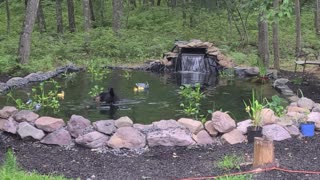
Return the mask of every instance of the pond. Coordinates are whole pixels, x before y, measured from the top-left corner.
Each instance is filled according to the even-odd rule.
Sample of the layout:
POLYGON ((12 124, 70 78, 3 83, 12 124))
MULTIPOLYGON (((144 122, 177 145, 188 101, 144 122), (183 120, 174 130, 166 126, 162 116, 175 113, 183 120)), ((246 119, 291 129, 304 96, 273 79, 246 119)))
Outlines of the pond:
MULTIPOLYGON (((233 118, 238 121, 248 118, 248 116, 244 109, 243 100, 247 100, 251 98, 252 89, 256 89, 260 97, 265 97, 269 98, 273 95, 280 95, 268 84, 259 84, 253 83, 248 79, 234 78, 230 79, 221 78, 217 78, 214 74, 210 75, 199 74, 180 73, 162 74, 139 71, 112 70, 105 79, 97 81, 93 81, 91 75, 86 72, 80 72, 73 75, 73 78, 58 78, 56 79, 60 84, 65 93, 65 98, 61 102, 60 112, 51 116, 62 118, 67 121, 74 114, 81 115, 93 121, 109 119, 116 119, 123 116, 128 116, 136 123, 148 124, 154 121, 165 119, 177 119, 181 117, 187 117, 181 111, 179 94, 178 93, 180 85, 189 82, 200 82, 206 86, 203 90, 206 96, 201 103, 201 108, 204 114, 209 110, 215 109, 216 110, 228 111, 233 118), (106 106, 97 106, 92 97, 90 97, 89 92, 96 84, 105 89, 112 87, 120 100, 113 108, 106 106), (137 82, 148 82, 150 87, 147 91, 137 92, 132 90, 137 82)), ((27 87, 12 90, 14 96, 27 101, 28 98, 27 93, 31 92, 32 85, 25 86, 27 87)), ((0 105, 14 105, 13 101, 2 95, 0 98, 0 105)), ((209 114, 208 118, 212 118, 209 114)))

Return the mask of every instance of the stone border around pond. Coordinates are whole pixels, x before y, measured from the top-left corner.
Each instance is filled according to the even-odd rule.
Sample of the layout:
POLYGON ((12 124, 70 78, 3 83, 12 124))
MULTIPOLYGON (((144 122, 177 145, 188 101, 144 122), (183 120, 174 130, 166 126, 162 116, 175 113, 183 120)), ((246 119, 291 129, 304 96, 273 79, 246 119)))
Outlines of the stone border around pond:
MULTIPOLYGON (((33 139, 38 140, 44 144, 67 146, 75 143, 82 146, 93 149, 104 147, 109 147, 115 149, 125 148, 130 149, 137 149, 146 147, 163 146, 180 146, 203 145, 209 145, 218 142, 231 144, 244 143, 246 142, 247 127, 252 125, 252 120, 245 120, 237 123, 225 112, 218 111, 212 112, 212 119, 208 121, 203 125, 200 121, 193 120, 188 118, 181 118, 178 120, 165 120, 157 121, 147 125, 139 124, 134 124, 132 120, 127 116, 114 120, 102 120, 93 122, 79 115, 72 115, 70 119, 66 122, 62 119, 45 116, 41 117, 33 111, 27 110, 18 110, 12 106, 5 106, 0 111, 0 131, 18 135, 24 140, 33 139)), ((288 106, 286 115, 280 118, 275 116, 271 109, 263 109, 262 113, 263 135, 275 141, 281 141, 296 136, 301 136, 298 126, 298 119, 305 119, 315 122, 316 130, 320 130, 320 104, 304 97, 288 106)))

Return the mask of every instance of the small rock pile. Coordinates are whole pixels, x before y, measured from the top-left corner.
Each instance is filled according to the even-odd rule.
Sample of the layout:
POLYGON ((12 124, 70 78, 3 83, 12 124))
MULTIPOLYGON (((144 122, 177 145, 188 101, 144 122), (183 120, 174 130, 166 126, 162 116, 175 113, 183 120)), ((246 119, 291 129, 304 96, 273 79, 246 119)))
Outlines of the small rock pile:
MULTIPOLYGON (((11 106, 5 106, 0 111, 0 131, 18 135, 24 140, 32 139, 37 140, 44 144, 50 144, 64 146, 74 143, 93 149, 107 146, 111 148, 118 149, 122 148, 135 149, 146 147, 161 146, 179 146, 202 145, 209 145, 218 142, 233 144, 246 142, 247 127, 252 125, 252 120, 248 119, 237 123, 225 112, 218 111, 212 112, 212 119, 208 121, 203 125, 201 122, 187 118, 181 118, 178 120, 160 120, 147 125, 139 124, 134 124, 132 120, 127 116, 114 120, 101 120, 93 122, 79 115, 72 115, 69 121, 66 122, 62 119, 45 116, 41 117, 33 111, 27 110, 19 110, 11 106)), ((300 136, 300 132, 298 127, 300 120, 314 121, 316 126, 316 130, 320 130, 320 104, 304 97, 295 102, 291 103, 287 108, 287 113, 282 117, 276 117, 273 111, 267 108, 262 110, 262 115, 263 135, 273 140, 278 141, 290 138, 293 136, 300 136)))

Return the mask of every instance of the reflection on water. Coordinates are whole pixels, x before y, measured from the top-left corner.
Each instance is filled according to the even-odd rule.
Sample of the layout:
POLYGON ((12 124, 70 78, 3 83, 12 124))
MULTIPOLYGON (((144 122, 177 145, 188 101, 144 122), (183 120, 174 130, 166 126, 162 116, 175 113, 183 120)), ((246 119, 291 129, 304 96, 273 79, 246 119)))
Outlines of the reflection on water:
MULTIPOLYGON (((206 87, 204 91, 206 98, 200 103, 204 113, 210 109, 228 111, 235 119, 240 120, 247 118, 247 114, 244 110, 243 100, 250 100, 252 88, 256 89, 262 94, 261 97, 269 97, 278 93, 268 84, 260 85, 251 83, 244 79, 227 80, 221 79, 218 80, 214 74, 192 73, 184 73, 186 72, 167 74, 156 74, 147 72, 135 71, 129 73, 133 74, 129 80, 120 75, 124 72, 120 70, 113 70, 105 80, 97 81, 93 82, 89 75, 85 72, 77 73, 72 81, 68 80, 58 79, 65 93, 65 98, 61 103, 61 111, 54 116, 68 120, 74 114, 81 115, 91 120, 116 119, 123 116, 128 116, 136 123, 146 124, 156 120, 169 119, 177 119, 183 116, 179 108, 180 100, 178 94, 179 86, 182 84, 199 82, 206 87), (88 94, 91 88, 96 85, 98 85, 106 89, 113 86, 115 92, 121 100, 112 106, 106 105, 97 105, 88 94), (137 92, 133 91, 136 82, 147 82, 151 85, 148 90, 137 92)), ((31 93, 31 85, 20 89, 13 90, 14 96, 27 101, 27 93, 31 93)), ((5 96, 0 96, 0 106, 15 104, 11 101, 8 101, 5 96)))

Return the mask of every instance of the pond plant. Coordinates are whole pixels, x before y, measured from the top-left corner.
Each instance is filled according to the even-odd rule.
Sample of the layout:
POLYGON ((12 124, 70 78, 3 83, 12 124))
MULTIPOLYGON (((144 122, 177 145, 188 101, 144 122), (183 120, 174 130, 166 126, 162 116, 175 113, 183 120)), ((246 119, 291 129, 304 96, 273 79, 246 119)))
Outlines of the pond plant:
POLYGON ((32 88, 32 90, 31 94, 28 94, 28 98, 27 100, 23 100, 19 98, 15 98, 11 92, 8 93, 7 96, 8 97, 15 102, 17 108, 23 110, 21 109, 27 110, 33 110, 37 111, 41 109, 45 111, 49 111, 52 110, 54 114, 55 113, 59 112, 60 104, 60 100, 63 99, 64 98, 64 92, 60 93, 59 90, 61 87, 58 82, 52 79, 52 80, 41 82, 38 87, 36 87, 32 88), (61 94, 63 94, 63 98, 61 96, 61 94))
POLYGON ((96 97, 98 95, 105 90, 103 89, 105 88, 98 86, 100 85, 93 85, 95 86, 91 88, 88 94, 92 97, 96 97))
POLYGON ((277 95, 273 95, 275 96, 272 96, 271 101, 268 101, 267 97, 266 99, 265 97, 266 105, 266 106, 273 110, 278 117, 282 117, 284 115, 285 109, 283 105, 282 105, 284 101, 284 100, 277 95))
POLYGON ((104 67, 101 67, 102 62, 98 60, 90 60, 92 61, 88 61, 87 65, 86 63, 87 70, 90 74, 93 81, 99 81, 106 78, 107 76, 111 71, 104 67))

